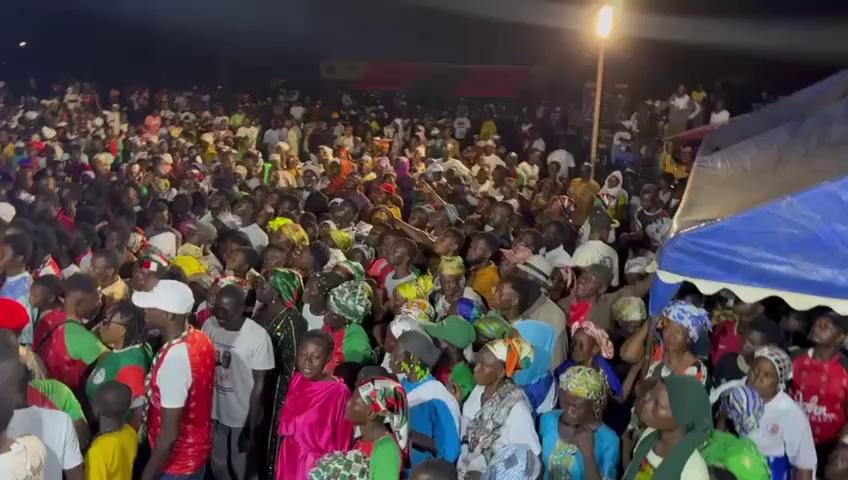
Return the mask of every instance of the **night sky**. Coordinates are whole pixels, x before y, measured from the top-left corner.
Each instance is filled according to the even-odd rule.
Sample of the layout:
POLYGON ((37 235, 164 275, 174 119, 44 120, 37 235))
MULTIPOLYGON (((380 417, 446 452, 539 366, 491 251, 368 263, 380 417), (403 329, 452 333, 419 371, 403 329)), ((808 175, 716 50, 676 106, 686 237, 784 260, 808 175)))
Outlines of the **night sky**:
MULTIPOLYGON (((540 0, 110 0, 30 0, 6 2, 2 16, 4 29, 0 29, 0 77, 16 83, 31 74, 44 80, 70 76, 116 86, 139 79, 151 84, 179 86, 197 83, 260 86, 272 77, 287 77, 304 84, 315 83, 320 59, 393 60, 477 64, 535 65, 555 72, 567 88, 576 89, 593 74, 596 49, 583 32, 571 28, 586 23, 575 13, 592 2, 540 0), (26 49, 16 47, 20 40, 29 42, 26 49)), ((630 83, 643 92, 667 91, 680 81, 711 83, 718 80, 758 83, 781 92, 805 85, 848 64, 848 1, 756 0, 625 0, 628 32, 609 48, 609 78, 630 83)))

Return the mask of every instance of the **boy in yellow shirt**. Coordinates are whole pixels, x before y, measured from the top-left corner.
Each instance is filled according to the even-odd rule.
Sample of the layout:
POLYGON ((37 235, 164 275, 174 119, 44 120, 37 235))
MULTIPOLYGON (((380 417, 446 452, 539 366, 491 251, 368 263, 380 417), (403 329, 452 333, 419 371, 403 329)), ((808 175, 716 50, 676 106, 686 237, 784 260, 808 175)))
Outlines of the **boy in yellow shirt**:
POLYGON ((138 445, 138 439, 136 431, 129 425, 125 421, 131 405, 132 395, 130 388, 124 384, 114 381, 108 381, 101 385, 95 393, 93 404, 94 414, 99 417, 100 433, 93 441, 90 448, 85 456, 85 480, 132 480, 133 465, 136 457, 138 445))

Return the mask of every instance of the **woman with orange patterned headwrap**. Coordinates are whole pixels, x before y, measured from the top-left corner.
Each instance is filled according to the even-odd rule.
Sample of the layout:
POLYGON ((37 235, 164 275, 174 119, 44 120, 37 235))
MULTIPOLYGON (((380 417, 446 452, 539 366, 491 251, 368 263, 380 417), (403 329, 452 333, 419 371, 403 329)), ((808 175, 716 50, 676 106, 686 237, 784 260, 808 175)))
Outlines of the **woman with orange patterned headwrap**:
POLYGON ((474 377, 477 384, 463 406, 462 425, 466 425, 464 441, 457 467, 460 478, 466 478, 470 472, 484 472, 493 461, 498 449, 507 445, 526 444, 536 456, 542 451, 536 429, 532 409, 520 387, 516 386, 512 379, 515 372, 531 364, 533 357, 533 347, 520 337, 499 340, 494 340, 486 344, 477 355, 477 362, 474 369, 474 377))

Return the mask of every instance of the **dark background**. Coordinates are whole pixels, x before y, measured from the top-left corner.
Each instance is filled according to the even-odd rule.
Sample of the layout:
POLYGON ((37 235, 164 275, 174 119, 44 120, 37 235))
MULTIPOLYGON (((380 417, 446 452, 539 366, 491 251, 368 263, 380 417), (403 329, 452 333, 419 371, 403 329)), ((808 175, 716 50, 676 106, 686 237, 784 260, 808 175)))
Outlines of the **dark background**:
MULTIPOLYGON (((6 0, 0 7, 0 78, 19 85, 32 75, 44 85, 56 79, 96 80, 101 88, 142 81, 152 86, 182 87, 223 84, 228 88, 263 88, 273 78, 285 78, 306 91, 318 89, 320 59, 421 61, 469 64, 533 65, 546 71, 549 81, 541 95, 575 95, 586 80, 593 79, 597 45, 586 39, 586 34, 567 27, 587 23, 569 13, 592 2, 556 0, 452 0, 165 0, 6 0), (17 48, 21 40, 29 42, 27 48, 17 48)), ((629 83, 635 94, 665 96, 679 83, 728 81, 749 95, 761 87, 783 94, 830 74, 848 63, 848 1, 812 0, 624 0, 631 33, 615 41, 608 51, 608 81, 629 83), (749 22, 727 33, 709 26, 724 22, 749 22), (771 28, 767 36, 760 27, 771 28)))

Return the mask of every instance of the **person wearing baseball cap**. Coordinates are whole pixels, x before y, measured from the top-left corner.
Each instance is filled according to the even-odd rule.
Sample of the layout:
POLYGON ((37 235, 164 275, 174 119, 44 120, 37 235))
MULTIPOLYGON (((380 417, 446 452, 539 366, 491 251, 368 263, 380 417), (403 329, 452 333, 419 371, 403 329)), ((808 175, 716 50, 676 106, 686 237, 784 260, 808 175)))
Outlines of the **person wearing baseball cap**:
POLYGON ((206 334, 190 326, 189 319, 195 303, 192 291, 186 284, 173 280, 162 279, 148 292, 135 292, 132 296, 132 303, 145 310, 145 319, 148 329, 162 331, 164 343, 152 364, 148 389, 149 405, 142 426, 146 431, 151 448, 151 454, 142 474, 141 479, 154 479, 161 475, 193 477, 203 470, 212 448, 212 423, 211 419, 216 362, 214 346, 206 334))
POLYGON ((438 344, 442 351, 441 360, 435 370, 434 374, 451 392, 461 405, 476 385, 471 368, 468 364, 464 355, 464 350, 474 343, 477 334, 474 326, 459 315, 449 315, 439 322, 431 325, 425 325, 424 329, 438 344))
POLYGON ((30 315, 25 306, 16 300, 9 298, 0 298, 0 329, 9 330, 19 337, 24 328, 28 326, 30 322, 30 315))
POLYGON ((649 275, 633 284, 625 286, 611 293, 606 293, 613 279, 612 270, 606 264, 596 263, 578 269, 578 276, 576 284, 570 295, 561 299, 558 304, 566 314, 568 325, 585 321, 590 321, 608 332, 612 331, 613 326, 612 315, 612 306, 619 298, 632 297, 642 298, 647 295, 653 280, 653 275, 649 275))

